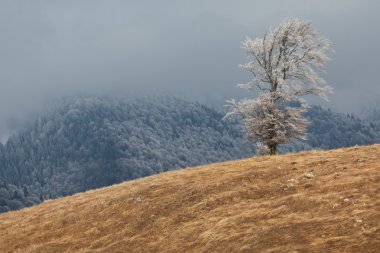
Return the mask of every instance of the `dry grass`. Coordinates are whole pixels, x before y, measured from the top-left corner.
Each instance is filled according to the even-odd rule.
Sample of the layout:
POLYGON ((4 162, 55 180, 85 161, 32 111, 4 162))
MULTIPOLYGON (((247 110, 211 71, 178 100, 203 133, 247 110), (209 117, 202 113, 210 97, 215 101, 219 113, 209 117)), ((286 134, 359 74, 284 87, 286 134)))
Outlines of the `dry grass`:
POLYGON ((380 145, 319 152, 315 151, 274 157, 262 157, 216 164, 167 173, 51 201, 23 210, 0 215, 0 252, 272 252, 380 252, 379 222, 380 218, 380 195, 379 191, 380 173, 380 145))

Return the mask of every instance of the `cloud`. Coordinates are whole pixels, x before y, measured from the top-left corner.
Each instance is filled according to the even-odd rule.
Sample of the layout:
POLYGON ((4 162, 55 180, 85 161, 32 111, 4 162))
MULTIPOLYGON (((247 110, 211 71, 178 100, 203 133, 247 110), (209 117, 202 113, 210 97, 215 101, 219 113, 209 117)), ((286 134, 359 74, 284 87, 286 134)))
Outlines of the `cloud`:
POLYGON ((240 46, 246 35, 253 37, 260 36, 270 26, 276 26, 285 17, 297 17, 311 21, 328 37, 333 41, 336 52, 329 63, 327 79, 336 89, 329 106, 341 111, 354 111, 365 103, 368 98, 375 99, 380 96, 380 87, 377 80, 377 72, 380 68, 378 47, 380 34, 376 32, 380 19, 377 11, 380 6, 378 1, 341 0, 337 1, 306 1, 302 0, 280 1, 171 1, 111 1, 90 0, 74 1, 38 0, 34 1, 2 0, 0 6, 0 80, 0 129, 7 129, 6 122, 10 119, 25 117, 29 112, 41 107, 47 99, 80 92, 113 93, 170 93, 197 99, 203 102, 217 104, 232 96, 245 95, 234 85, 248 80, 250 76, 238 68, 238 64, 247 60, 240 46))

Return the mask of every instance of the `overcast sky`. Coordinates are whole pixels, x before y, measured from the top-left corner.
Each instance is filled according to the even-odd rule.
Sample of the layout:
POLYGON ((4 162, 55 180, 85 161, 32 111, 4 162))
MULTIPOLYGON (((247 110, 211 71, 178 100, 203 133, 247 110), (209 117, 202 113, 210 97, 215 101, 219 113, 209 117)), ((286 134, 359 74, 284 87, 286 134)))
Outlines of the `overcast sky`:
POLYGON ((379 54, 380 36, 379 28, 380 20, 380 0, 314 0, 216 1, 199 0, 183 1, 173 0, 169 1, 85 0, 0 0, 0 136, 11 125, 43 105, 47 99, 78 93, 140 93, 164 93, 175 94, 211 104, 221 103, 227 98, 242 95, 236 84, 248 81, 250 76, 237 66, 247 60, 240 46, 246 36, 260 37, 269 26, 277 26, 285 17, 296 17, 310 21, 327 37, 332 40, 336 53, 331 54, 332 61, 328 63, 326 81, 336 89, 328 106, 338 111, 357 112, 364 106, 380 99, 380 87, 378 79, 380 68, 379 54))

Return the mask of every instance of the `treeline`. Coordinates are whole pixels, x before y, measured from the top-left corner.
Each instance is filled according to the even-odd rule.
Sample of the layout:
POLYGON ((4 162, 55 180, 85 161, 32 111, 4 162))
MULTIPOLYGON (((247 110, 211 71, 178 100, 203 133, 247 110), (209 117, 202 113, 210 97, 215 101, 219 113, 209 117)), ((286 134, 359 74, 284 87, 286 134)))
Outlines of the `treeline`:
POLYGON ((308 129, 308 144, 311 148, 326 149, 332 149, 342 147, 347 147, 357 145, 366 145, 380 142, 380 129, 376 128, 372 121, 365 121, 351 114, 338 113, 323 109, 320 107, 313 107, 306 113, 306 117, 310 120, 311 124, 308 129))
MULTIPOLYGON (((32 126, 10 137, 5 145, 0 145, 0 180, 21 187, 41 198, 54 198, 154 174, 169 170, 210 163, 242 158, 254 155, 254 147, 246 141, 242 127, 238 122, 222 121, 222 113, 201 104, 170 97, 138 99, 124 101, 112 98, 89 97, 69 99, 38 118, 32 126)), ((314 106, 306 115, 311 121, 308 141, 304 143, 294 143, 283 147, 283 152, 311 149, 326 149, 379 142, 379 132, 369 124, 351 115, 339 114, 314 106)))
POLYGON ((43 200, 42 196, 38 196, 30 192, 26 186, 22 187, 18 187, 14 185, 5 183, 6 182, 0 182, 0 213, 5 212, 12 210, 16 210, 31 206, 39 203, 43 200))

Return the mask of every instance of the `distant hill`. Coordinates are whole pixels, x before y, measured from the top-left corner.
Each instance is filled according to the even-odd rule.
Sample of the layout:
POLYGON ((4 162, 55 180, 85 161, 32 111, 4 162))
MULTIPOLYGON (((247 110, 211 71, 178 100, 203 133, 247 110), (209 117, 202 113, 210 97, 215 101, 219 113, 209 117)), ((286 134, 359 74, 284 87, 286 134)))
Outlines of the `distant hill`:
POLYGON ((380 164, 378 160, 380 153, 380 145, 326 151, 315 151, 272 157, 261 157, 209 165, 178 171, 173 171, 51 201, 16 212, 10 212, 0 215, 0 252, 213 252, 378 252, 380 239, 379 227, 380 221, 380 164))
MULTIPOLYGON (((28 191, 44 198, 54 198, 109 185, 174 169, 254 156, 254 147, 245 140, 243 130, 238 122, 230 122, 222 121, 223 114, 216 110, 195 102, 169 97, 124 100, 100 97, 85 97, 83 98, 72 98, 57 104, 37 119, 33 125, 10 137, 6 145, 0 145, 0 180, 28 190, 28 191)), ((367 123, 351 115, 339 114, 317 107, 312 107, 306 116, 312 121, 309 131, 309 140, 305 143, 293 143, 282 147, 282 152, 290 152, 308 149, 328 149, 348 146, 370 144, 378 141, 379 133, 367 123)))
POLYGON ((70 99, 37 119, 34 125, 11 137, 5 145, 0 148, 0 179, 8 183, 27 186, 34 192, 40 193, 48 198, 66 195, 158 173, 168 170, 203 164, 240 158, 254 154, 254 147, 247 144, 239 125, 221 120, 222 114, 201 104, 168 97, 153 99, 138 99, 125 101, 108 98, 91 97, 70 99))
POLYGON ((330 109, 326 110, 318 106, 314 106, 305 115, 311 123, 308 130, 308 139, 307 144, 314 149, 332 149, 342 147, 348 147, 356 145, 363 145, 375 143, 380 143, 380 131, 372 125, 370 121, 365 121, 351 114, 347 114, 332 112, 330 109))
POLYGON ((378 131, 380 131, 380 101, 379 104, 376 106, 375 104, 374 108, 366 110, 368 111, 366 112, 364 112, 366 120, 371 123, 371 127, 377 130, 378 131))

